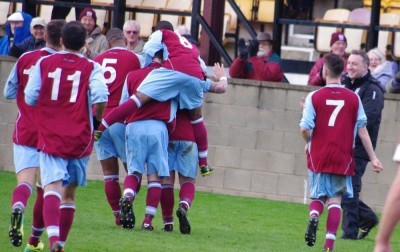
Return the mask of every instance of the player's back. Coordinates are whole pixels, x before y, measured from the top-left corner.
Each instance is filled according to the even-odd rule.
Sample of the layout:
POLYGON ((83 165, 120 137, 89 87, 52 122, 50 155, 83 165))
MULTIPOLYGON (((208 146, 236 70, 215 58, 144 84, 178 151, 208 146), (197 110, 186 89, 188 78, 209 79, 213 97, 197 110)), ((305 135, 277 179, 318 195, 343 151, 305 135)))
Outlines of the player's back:
POLYGON ((62 52, 43 58, 40 65, 42 84, 38 101, 38 121, 40 130, 38 147, 45 153, 58 156, 65 158, 78 158, 90 155, 93 145, 89 111, 90 111, 89 92, 90 87, 89 82, 95 63, 78 54, 62 52))
POLYGON ((164 67, 185 73, 186 74, 196 77, 200 79, 204 79, 205 74, 200 64, 198 47, 189 42, 186 38, 179 35, 172 31, 166 30, 160 30, 163 34, 162 41, 166 46, 168 50, 168 59, 163 64, 164 67))
POLYGON ((316 113, 315 122, 315 126, 312 133, 312 139, 310 149, 310 161, 309 165, 313 166, 321 171, 340 174, 345 174, 352 171, 353 161, 353 150, 358 114, 360 103, 357 95, 353 92, 342 87, 325 87, 313 93, 311 100, 316 113))
MULTIPOLYGON (((152 100, 145 104, 133 114, 127 118, 126 123, 141 120, 147 120, 152 119, 167 122, 174 118, 174 114, 171 110, 171 102, 170 100, 163 102, 159 102, 152 100)), ((161 67, 161 64, 154 62, 147 67, 130 72, 127 77, 127 86, 129 95, 132 95, 136 93, 137 89, 142 82, 151 71, 160 67, 161 67)))
POLYGON ((116 48, 112 48, 106 51, 95 58, 94 61, 98 62, 102 67, 106 81, 107 86, 110 94, 106 110, 104 115, 107 115, 113 108, 118 106, 120 100, 123 87, 126 77, 129 72, 140 68, 140 62, 136 54, 124 48, 118 47, 116 48))
POLYGON ((46 49, 37 50, 25 53, 18 59, 16 69, 17 69, 18 83, 17 96, 16 100, 18 107, 19 113, 18 117, 16 121, 14 133, 13 138, 14 143, 22 145, 36 147, 37 144, 38 134, 35 115, 36 115, 36 107, 31 106, 27 105, 24 99, 24 90, 28 82, 29 76, 38 60, 42 57, 49 55, 55 51, 48 48, 44 48, 46 49))

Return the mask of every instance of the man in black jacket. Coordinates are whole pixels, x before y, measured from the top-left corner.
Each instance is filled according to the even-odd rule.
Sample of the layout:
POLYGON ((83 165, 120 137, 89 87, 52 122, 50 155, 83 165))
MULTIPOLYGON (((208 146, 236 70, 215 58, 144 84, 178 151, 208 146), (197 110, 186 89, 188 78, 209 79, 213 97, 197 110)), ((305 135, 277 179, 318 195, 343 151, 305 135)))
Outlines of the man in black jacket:
MULTIPOLYGON (((347 67, 347 74, 342 79, 342 83, 348 88, 352 90, 359 95, 367 117, 367 129, 371 139, 374 148, 375 150, 381 120, 382 110, 384 106, 384 100, 383 91, 377 80, 373 78, 368 68, 369 64, 369 59, 367 54, 363 51, 353 51, 348 58, 347 67)), ((362 185, 362 178, 369 160, 367 152, 365 150, 359 137, 357 135, 356 139, 354 152, 355 166, 355 174, 352 179, 354 197, 342 200, 343 216, 342 226, 343 234, 342 239, 362 239, 366 237, 372 228, 376 226, 379 221, 377 216, 363 201, 359 199, 359 195, 362 185)))

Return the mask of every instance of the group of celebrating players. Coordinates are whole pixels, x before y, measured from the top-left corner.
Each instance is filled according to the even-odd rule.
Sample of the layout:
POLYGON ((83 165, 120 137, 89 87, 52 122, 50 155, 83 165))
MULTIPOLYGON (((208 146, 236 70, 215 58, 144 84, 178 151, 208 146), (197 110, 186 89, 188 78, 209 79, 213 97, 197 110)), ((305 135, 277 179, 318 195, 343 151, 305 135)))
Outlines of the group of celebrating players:
POLYGON ((10 74, 4 92, 6 99, 17 99, 18 113, 13 137, 14 147, 14 160, 18 183, 12 194, 12 209, 9 236, 14 246, 21 246, 23 238, 23 218, 28 199, 36 183, 37 196, 33 211, 32 231, 25 251, 43 251, 44 245, 40 240, 43 230, 47 232, 51 251, 64 251, 65 244, 74 219, 76 188, 86 184, 86 168, 94 145, 103 170, 107 200, 114 214, 116 224, 131 230, 135 225, 133 202, 140 189, 143 174, 147 174, 148 186, 145 217, 142 223, 142 230, 153 230, 152 220, 156 213, 158 204, 161 204, 164 226, 163 230, 167 232, 173 231, 173 218, 174 198, 173 187, 176 171, 179 176, 180 190, 179 194, 180 202, 176 214, 179 220, 179 226, 181 234, 190 234, 191 229, 187 212, 194 198, 196 176, 198 167, 203 176, 211 174, 213 170, 207 163, 207 134, 201 112, 204 92, 224 93, 227 89, 227 79, 222 65, 216 63, 214 67, 214 81, 206 79, 205 71, 197 47, 186 38, 173 32, 170 22, 160 21, 145 46, 141 56, 127 50, 123 32, 117 28, 110 29, 106 35, 110 49, 91 60, 78 52, 85 45, 86 31, 81 23, 74 21, 67 23, 63 20, 53 20, 46 25, 46 48, 26 53, 20 57, 10 74), (122 193, 119 182, 118 157, 122 162, 127 172, 122 193))

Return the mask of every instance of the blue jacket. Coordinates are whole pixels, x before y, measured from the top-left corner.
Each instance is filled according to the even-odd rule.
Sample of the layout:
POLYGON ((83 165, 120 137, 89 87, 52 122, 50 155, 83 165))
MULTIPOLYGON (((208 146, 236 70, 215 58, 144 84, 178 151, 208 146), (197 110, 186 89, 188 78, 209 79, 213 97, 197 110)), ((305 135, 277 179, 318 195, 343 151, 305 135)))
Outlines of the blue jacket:
POLYGON ((9 23, 7 22, 5 26, 6 35, 0 39, 0 55, 8 55, 10 47, 10 38, 13 37, 14 39, 13 43, 15 44, 19 44, 20 43, 25 39, 32 36, 30 32, 30 25, 32 18, 29 14, 22 12, 21 13, 24 18, 23 26, 19 27, 15 27, 14 34, 11 33, 11 28, 9 23))
POLYGON ((19 58, 23 53, 34 50, 43 48, 46 44, 47 43, 43 40, 38 41, 33 37, 29 37, 22 41, 21 43, 17 44, 14 43, 12 47, 11 47, 9 51, 9 55, 14 57, 19 58))

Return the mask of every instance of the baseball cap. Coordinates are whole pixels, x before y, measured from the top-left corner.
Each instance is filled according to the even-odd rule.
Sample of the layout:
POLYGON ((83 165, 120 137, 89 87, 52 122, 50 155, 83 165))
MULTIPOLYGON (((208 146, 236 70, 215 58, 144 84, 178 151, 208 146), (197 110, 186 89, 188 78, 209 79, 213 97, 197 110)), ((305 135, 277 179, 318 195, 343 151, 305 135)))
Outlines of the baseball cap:
POLYGON ((331 39, 330 42, 330 46, 332 46, 335 42, 339 41, 343 41, 347 46, 347 40, 343 33, 341 32, 334 32, 336 33, 332 33, 331 39))
POLYGON ((107 41, 118 40, 122 39, 123 41, 125 38, 122 30, 118 28, 112 28, 106 33, 106 37, 107 41))
POLYGON ((46 23, 44 19, 40 17, 36 17, 32 19, 30 26, 30 28, 32 28, 38 25, 44 27, 46 27, 46 23))
POLYGON ((24 20, 23 16, 21 12, 16 12, 12 14, 7 18, 7 21, 16 22, 23 22, 24 20))
POLYGON ((95 23, 97 22, 97 18, 96 13, 92 8, 88 7, 87 7, 85 8, 84 8, 80 14, 79 19, 80 20, 84 17, 86 16, 89 17, 93 18, 95 23))

